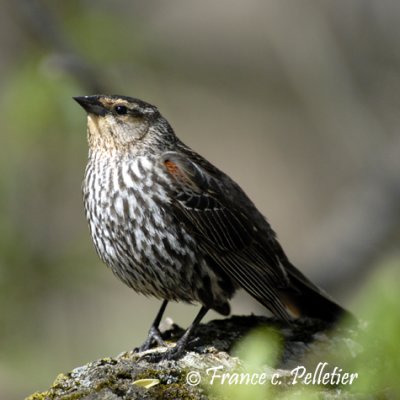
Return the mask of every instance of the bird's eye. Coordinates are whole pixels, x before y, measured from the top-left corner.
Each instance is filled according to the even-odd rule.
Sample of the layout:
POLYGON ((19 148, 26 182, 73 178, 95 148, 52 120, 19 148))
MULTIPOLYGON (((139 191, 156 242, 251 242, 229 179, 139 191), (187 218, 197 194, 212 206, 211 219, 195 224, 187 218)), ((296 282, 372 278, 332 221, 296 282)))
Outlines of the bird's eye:
POLYGON ((126 106, 119 105, 115 106, 115 112, 119 115, 123 115, 127 114, 128 110, 128 108, 126 106))

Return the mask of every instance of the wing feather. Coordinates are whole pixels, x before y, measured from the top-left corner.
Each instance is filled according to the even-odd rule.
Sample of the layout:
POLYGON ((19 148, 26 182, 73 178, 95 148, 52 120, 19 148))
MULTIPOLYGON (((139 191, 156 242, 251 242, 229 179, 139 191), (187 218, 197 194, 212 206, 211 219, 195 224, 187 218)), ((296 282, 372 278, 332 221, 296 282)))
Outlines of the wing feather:
MULTIPOLYGON (((246 196, 232 181, 227 181, 232 187, 221 185, 217 177, 185 156, 175 152, 167 152, 160 159, 161 164, 172 179, 173 184, 170 189, 171 203, 177 216, 188 223, 194 234, 198 237, 200 245, 228 275, 253 296, 277 315, 285 319, 290 319, 287 309, 279 299, 278 289, 288 286, 288 278, 279 258, 281 249, 267 223, 264 219, 255 226, 254 217, 248 212, 249 204, 242 205, 239 199, 233 195, 246 196)), ((254 208, 253 212, 257 212, 254 205, 250 202, 250 206, 254 208)))

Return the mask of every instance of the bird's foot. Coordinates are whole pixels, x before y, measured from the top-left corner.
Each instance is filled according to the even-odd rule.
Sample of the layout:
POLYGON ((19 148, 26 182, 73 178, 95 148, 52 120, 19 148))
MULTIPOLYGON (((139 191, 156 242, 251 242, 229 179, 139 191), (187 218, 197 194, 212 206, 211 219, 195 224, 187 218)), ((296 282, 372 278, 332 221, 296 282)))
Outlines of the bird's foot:
POLYGON ((169 347, 164 351, 160 351, 148 353, 142 356, 141 359, 145 360, 148 362, 153 363, 157 363, 159 362, 168 360, 168 361, 181 359, 180 358, 186 353, 185 347, 181 346, 178 345, 179 341, 174 347, 169 347))
POLYGON ((152 347, 154 343, 156 343, 160 346, 165 347, 166 345, 163 339, 162 339, 160 330, 156 327, 152 326, 149 331, 148 335, 145 341, 141 346, 134 349, 134 352, 140 353, 148 350, 152 347))
POLYGON ((145 354, 140 358, 149 362, 154 363, 167 360, 177 360, 183 357, 186 352, 187 348, 199 341, 198 336, 188 341, 186 337, 181 337, 174 346, 164 344, 163 347, 167 347, 167 349, 153 352, 145 354))

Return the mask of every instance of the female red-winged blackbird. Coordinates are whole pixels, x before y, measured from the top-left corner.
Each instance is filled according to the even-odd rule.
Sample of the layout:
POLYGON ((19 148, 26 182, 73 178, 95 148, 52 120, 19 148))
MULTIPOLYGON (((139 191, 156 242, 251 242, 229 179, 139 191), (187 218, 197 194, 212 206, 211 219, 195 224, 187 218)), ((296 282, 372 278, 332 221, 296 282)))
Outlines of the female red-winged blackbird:
POLYGON ((163 299, 161 308, 151 328, 147 339, 140 349, 146 350, 155 342, 162 343, 158 326, 168 301, 199 302, 202 306, 200 312, 175 347, 165 353, 165 358, 177 358, 183 353, 190 334, 210 308, 226 316, 230 311, 229 301, 237 288, 243 288, 275 315, 287 321, 302 315, 333 322, 345 311, 310 281, 290 263, 267 221, 239 186, 229 177, 180 141, 169 124, 156 107, 135 98, 113 95, 94 95, 74 98, 88 112, 88 131, 89 157, 83 185, 85 211, 94 245, 100 257, 122 281, 137 292, 163 299))

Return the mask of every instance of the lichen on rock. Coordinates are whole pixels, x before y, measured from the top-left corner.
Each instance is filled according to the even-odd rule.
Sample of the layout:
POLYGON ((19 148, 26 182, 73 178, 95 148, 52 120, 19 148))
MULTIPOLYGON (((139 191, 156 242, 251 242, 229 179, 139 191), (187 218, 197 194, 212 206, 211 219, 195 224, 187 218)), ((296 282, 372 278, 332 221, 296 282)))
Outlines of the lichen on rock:
MULTIPOLYGON (((243 317, 234 316, 228 319, 211 321, 198 327, 194 334, 195 340, 191 342, 184 357, 176 361, 162 361, 158 363, 152 363, 146 360, 146 354, 166 350, 161 348, 154 349, 141 353, 128 351, 112 358, 107 357, 76 368, 68 373, 59 375, 47 391, 29 396, 26 400, 73 400, 82 399, 89 400, 182 399, 204 400, 218 397, 207 385, 207 370, 214 367, 223 367, 224 372, 235 371, 247 371, 248 367, 245 362, 233 354, 233 350, 238 342, 255 328, 266 326, 275 331, 282 339, 282 349, 277 365, 266 366, 266 370, 270 377, 275 373, 285 376, 294 365, 304 364, 309 358, 310 354, 318 358, 318 354, 324 354, 344 342, 343 335, 331 335, 321 321, 306 319, 298 320, 291 327, 271 318, 251 316, 243 317), (194 378, 199 377, 201 384, 190 380, 190 372, 194 378)), ((182 333, 182 329, 174 325, 163 333, 164 340, 174 342, 182 333)), ((353 341, 352 335, 349 331, 345 336, 347 341, 353 341)), ((331 395, 335 397, 335 391, 331 395)))

